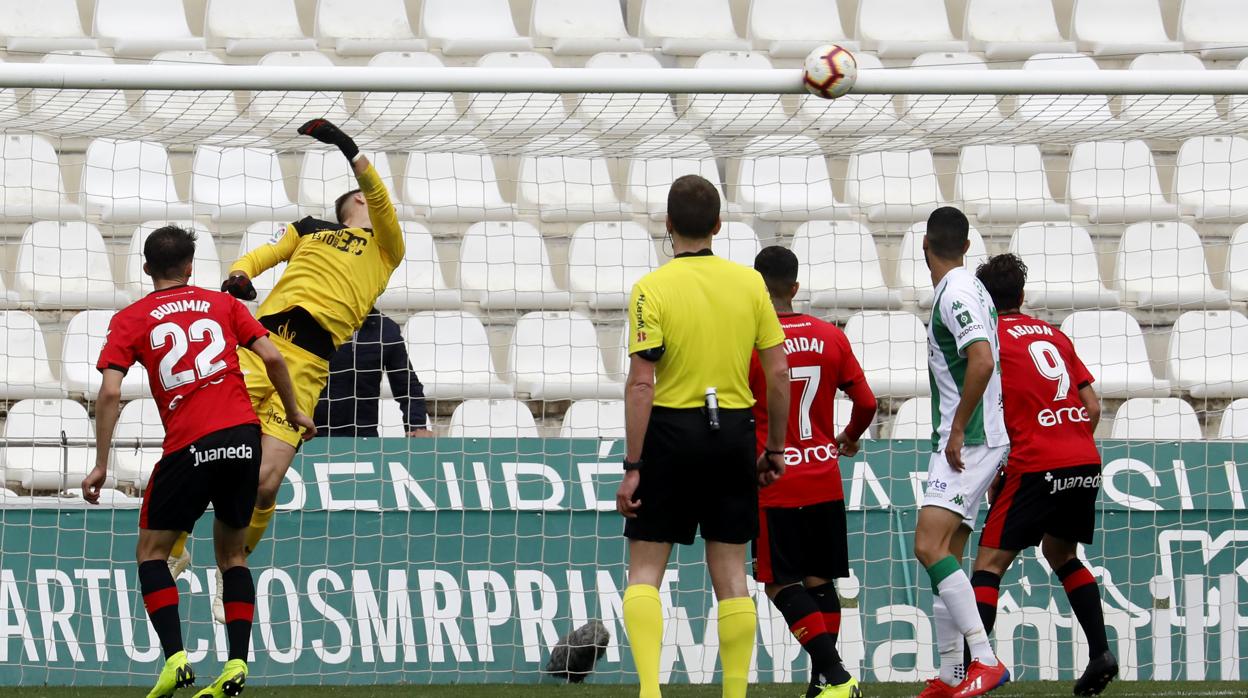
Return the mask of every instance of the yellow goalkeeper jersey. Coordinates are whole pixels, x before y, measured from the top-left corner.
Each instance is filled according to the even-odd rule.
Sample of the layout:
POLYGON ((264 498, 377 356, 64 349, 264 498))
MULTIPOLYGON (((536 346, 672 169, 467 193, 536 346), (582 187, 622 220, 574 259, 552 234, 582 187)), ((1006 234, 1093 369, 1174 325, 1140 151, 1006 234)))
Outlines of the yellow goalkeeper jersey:
POLYGON ((260 306, 257 316, 262 318, 300 306, 331 335, 335 347, 341 346, 358 330, 378 297, 388 285, 389 278, 404 256, 405 243, 396 213, 382 180, 371 165, 356 178, 366 200, 373 229, 351 228, 310 217, 289 224, 275 235, 274 240, 247 253, 231 267, 230 272, 240 271, 254 277, 284 261, 288 264, 272 291, 260 306))

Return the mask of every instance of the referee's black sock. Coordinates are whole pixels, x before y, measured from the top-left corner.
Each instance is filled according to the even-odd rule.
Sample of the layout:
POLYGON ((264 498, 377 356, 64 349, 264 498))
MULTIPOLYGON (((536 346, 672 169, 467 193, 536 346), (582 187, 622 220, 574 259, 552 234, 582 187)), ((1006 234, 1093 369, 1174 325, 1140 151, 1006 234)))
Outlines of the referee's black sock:
POLYGON ((139 564, 139 581, 145 607, 150 620, 158 635, 166 660, 184 649, 180 629, 180 622, 178 606, 178 591, 174 580, 169 570, 167 560, 146 560, 139 564))
POLYGON ((843 667, 832 636, 828 634, 822 613, 812 596, 799 583, 783 588, 774 599, 774 603, 786 620, 793 634, 811 658, 814 677, 807 695, 815 695, 824 683, 841 684, 849 678, 843 667))
POLYGON ((1083 630, 1089 644, 1090 656, 1096 658, 1109 650, 1099 588, 1090 572, 1078 558, 1073 558, 1054 572, 1062 583, 1073 611, 1083 630))
POLYGON ((223 586, 222 590, 228 642, 229 659, 247 660, 254 613, 255 591, 253 580, 249 568, 242 566, 235 566, 223 572, 222 576, 223 586))

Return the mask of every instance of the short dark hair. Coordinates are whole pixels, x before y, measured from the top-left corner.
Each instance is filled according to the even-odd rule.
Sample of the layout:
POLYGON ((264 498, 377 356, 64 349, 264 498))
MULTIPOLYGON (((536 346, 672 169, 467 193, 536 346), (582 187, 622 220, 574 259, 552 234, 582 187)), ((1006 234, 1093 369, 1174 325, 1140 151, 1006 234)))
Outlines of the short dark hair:
POLYGON ((790 249, 777 245, 764 247, 757 255, 754 261, 754 269, 759 272, 765 282, 769 292, 773 296, 785 297, 790 293, 793 285, 797 282, 799 266, 798 258, 790 249))
POLYGON ((989 293, 998 311, 1014 310, 1022 305, 1024 288, 1027 278, 1028 268, 1021 258, 1012 253, 1004 253, 992 257, 978 267, 976 275, 989 293))
POLYGON ((192 262, 195 254, 197 236, 193 231, 174 225, 165 225, 149 234, 144 245, 144 257, 148 272, 153 278, 166 279, 179 278, 186 265, 192 262))
POLYGON ((340 195, 335 201, 335 213, 338 224, 344 224, 344 208, 354 195, 360 193, 361 190, 357 188, 340 195))
POLYGON ((935 209, 929 216, 925 233, 929 251, 938 257, 948 260, 955 260, 963 256, 969 233, 969 223, 965 215, 956 207, 946 206, 935 209))
POLYGON ((674 232, 684 237, 696 239, 710 236, 720 218, 720 196, 714 185, 703 177, 691 174, 679 177, 673 183, 669 191, 667 206, 667 214, 674 232))

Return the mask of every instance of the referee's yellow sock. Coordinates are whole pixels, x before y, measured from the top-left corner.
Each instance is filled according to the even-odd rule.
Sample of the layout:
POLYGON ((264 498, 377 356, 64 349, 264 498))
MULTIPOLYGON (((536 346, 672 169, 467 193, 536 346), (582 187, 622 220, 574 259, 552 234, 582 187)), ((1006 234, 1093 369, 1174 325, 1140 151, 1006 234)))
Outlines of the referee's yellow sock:
POLYGON ((275 510, 275 504, 266 509, 254 508, 246 536, 245 547, 245 552, 249 555, 254 551, 263 537, 268 527, 275 510))
POLYGON ((632 584, 627 587, 623 599, 623 613, 625 626, 640 685, 640 698, 658 698, 662 695, 659 686, 659 669, 663 630, 662 608, 658 588, 644 584, 632 584))
POLYGON ((170 557, 175 558, 180 558, 184 553, 187 541, 190 533, 182 532, 176 540, 171 550, 170 557))
POLYGON ((745 698, 750 666, 754 649, 757 620, 756 606, 749 596, 720 600, 718 608, 718 631, 720 646, 720 655, 723 673, 722 682, 722 698, 745 698))

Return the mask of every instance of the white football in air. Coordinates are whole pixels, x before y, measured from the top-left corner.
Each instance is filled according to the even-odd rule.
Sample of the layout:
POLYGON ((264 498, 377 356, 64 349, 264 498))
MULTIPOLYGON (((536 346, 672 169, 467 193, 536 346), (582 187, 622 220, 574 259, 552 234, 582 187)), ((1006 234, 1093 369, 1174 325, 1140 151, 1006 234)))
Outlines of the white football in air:
POLYGON ((803 74, 804 86, 810 94, 827 99, 833 99, 843 96, 851 90, 856 80, 857 72, 857 63, 852 53, 837 44, 827 44, 814 49, 805 60, 803 74))

